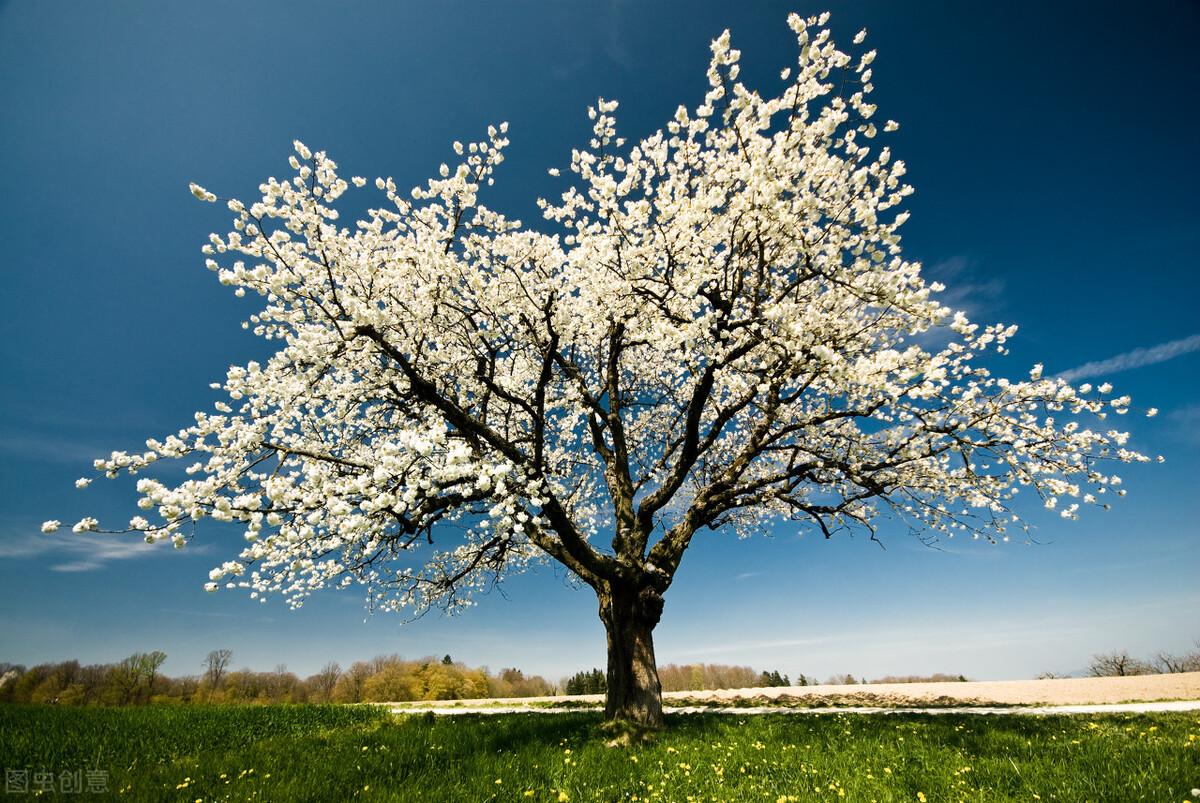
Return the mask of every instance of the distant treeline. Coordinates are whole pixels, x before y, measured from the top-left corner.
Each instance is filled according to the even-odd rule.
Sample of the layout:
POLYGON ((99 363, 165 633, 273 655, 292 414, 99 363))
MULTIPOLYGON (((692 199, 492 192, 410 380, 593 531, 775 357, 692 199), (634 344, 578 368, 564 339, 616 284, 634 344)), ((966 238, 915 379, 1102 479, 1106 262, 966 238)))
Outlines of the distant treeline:
POLYGON ((527 676, 513 667, 494 674, 483 668, 471 668, 446 656, 409 660, 393 655, 356 662, 346 670, 331 662, 318 673, 302 678, 281 665, 272 671, 229 670, 232 654, 230 650, 211 651, 203 664, 203 674, 180 677, 164 677, 159 670, 167 655, 161 652, 137 653, 115 664, 82 665, 77 660, 28 667, 0 662, 0 702, 87 705, 123 705, 149 703, 232 703, 381 702, 555 695, 556 686, 540 676, 527 676))
MULTIPOLYGON (((605 693, 606 679, 602 669, 582 671, 557 684, 511 667, 492 674, 486 667, 472 668, 447 656, 412 660, 393 655, 355 662, 346 670, 333 661, 309 677, 300 677, 281 664, 271 671, 231 670, 232 651, 225 649, 211 651, 203 662, 201 674, 178 677, 163 676, 160 670, 167 656, 162 651, 136 653, 117 663, 84 665, 75 660, 30 667, 0 662, 0 702, 105 705, 209 703, 397 702, 401 701, 520 697, 605 693)), ((759 672, 749 667, 713 664, 665 665, 659 669, 664 691, 681 691, 792 685, 793 680, 777 671, 759 672)), ((807 685, 815 681, 799 674, 795 685, 807 685)))
MULTIPOLYGON (((686 665, 666 664, 658 669, 663 692, 792 686, 792 682, 787 675, 780 674, 777 670, 759 672, 747 666, 733 666, 714 664, 692 664, 686 665)), ((564 682, 563 689, 566 695, 587 694, 603 694, 606 690, 606 678, 603 670, 595 668, 576 673, 564 682)), ((809 685, 811 680, 801 673, 795 685, 809 685)))
MULTIPOLYGON (((876 684, 928 683, 933 682, 967 682, 968 678, 961 674, 934 673, 930 675, 911 675, 897 676, 889 675, 867 681, 876 684)), ((854 683, 852 678, 849 683, 854 683)))
MULTIPOLYGON (((1200 672, 1200 639, 1195 644, 1195 649, 1187 653, 1177 654, 1161 651, 1148 660, 1137 658, 1122 650, 1093 656, 1088 669, 1088 674, 1095 677, 1126 676, 1153 674, 1166 674, 1192 672, 1200 672)), ((1046 673, 1046 678, 1054 675, 1046 673)))
MULTIPOLYGON (((494 674, 485 667, 472 668, 447 656, 412 660, 393 655, 355 662, 347 669, 332 661, 316 674, 301 678, 281 664, 271 671, 231 670, 232 651, 226 649, 209 652, 198 675, 167 677, 159 671, 167 656, 162 651, 136 653, 117 663, 82 665, 76 660, 30 667, 0 662, 0 702, 88 705, 123 705, 153 703, 223 703, 384 702, 601 694, 606 690, 605 672, 598 668, 581 671, 558 683, 508 667, 494 674)), ((717 664, 668 664, 658 667, 662 688, 665 692, 816 685, 817 679, 799 673, 794 680, 776 670, 760 672, 749 667, 717 664)), ((905 683, 967 680, 963 675, 935 674, 926 676, 888 676, 869 681, 875 683, 905 683)), ((852 684, 869 682, 848 674, 831 676, 826 684, 852 684)))
MULTIPOLYGON (((658 668, 663 691, 692 691, 726 689, 791 686, 791 679, 777 670, 759 672, 747 666, 733 666, 717 664, 694 664, 684 665, 668 664, 658 668)), ((795 685, 807 685, 811 682, 805 675, 800 674, 795 685)))

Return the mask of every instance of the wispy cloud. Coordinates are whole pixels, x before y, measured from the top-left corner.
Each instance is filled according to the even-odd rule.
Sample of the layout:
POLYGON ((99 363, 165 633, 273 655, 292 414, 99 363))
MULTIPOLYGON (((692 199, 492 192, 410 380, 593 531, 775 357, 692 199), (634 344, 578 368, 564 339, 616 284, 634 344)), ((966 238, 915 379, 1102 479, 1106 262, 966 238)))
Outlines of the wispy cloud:
MULTIPOLYGON (((980 318, 993 318, 1004 306, 1004 282, 1001 278, 981 276, 975 261, 965 256, 957 255, 923 267, 923 278, 928 282, 938 282, 946 288, 936 295, 936 300, 954 311, 961 311, 973 320, 980 318)), ((944 327, 934 327, 912 338, 914 344, 927 349, 940 350, 955 336, 951 329, 944 327)))
POLYGON ((265 616, 257 616, 241 613, 201 610, 188 610, 173 608, 158 608, 159 612, 177 616, 190 616, 199 617, 204 619, 241 620, 271 623, 276 621, 273 617, 265 616))
POLYGON ((767 572, 759 571, 751 571, 737 574, 734 579, 737 581, 743 581, 757 577, 763 576, 767 572))
POLYGON ((1139 348, 1102 360, 1089 362, 1058 374, 1059 378, 1069 381, 1092 377, 1097 377, 1159 363, 1193 352, 1200 351, 1200 333, 1188 337, 1144 348, 1139 348))
MULTIPOLYGON (((47 564, 53 572, 84 572, 101 568, 111 562, 141 558, 175 552, 168 544, 149 544, 135 535, 45 535, 32 534, 16 537, 10 535, 0 542, 0 559, 11 560, 39 560, 47 564)), ((204 547, 188 547, 194 553, 204 547)))
POLYGON ((744 652, 755 652, 788 647, 809 646, 826 643, 833 640, 829 637, 795 639, 794 638, 707 644, 703 646, 668 650, 672 656, 689 656, 744 652))
POLYGON ((1002 302, 1005 286, 1003 279, 996 277, 981 277, 974 261, 960 254, 925 267, 923 273, 926 280, 940 282, 947 288, 938 296, 938 300, 953 309, 962 311, 970 317, 975 317, 985 310, 994 309, 1002 302))
POLYGON ((625 38, 622 34, 623 11, 624 0, 612 0, 607 6, 606 10, 607 22, 607 34, 604 46, 605 53, 615 64, 628 70, 633 68, 633 59, 625 43, 625 38))
POLYGON ((112 451, 112 447, 106 448, 93 444, 89 441, 77 441, 26 431, 5 430, 0 433, 0 454, 42 462, 78 464, 83 471, 90 470, 94 459, 98 457, 107 457, 112 451))
POLYGON ((1175 432, 1176 437, 1180 440, 1200 445, 1200 404, 1193 404, 1178 408, 1167 414, 1167 420, 1171 422, 1175 432))

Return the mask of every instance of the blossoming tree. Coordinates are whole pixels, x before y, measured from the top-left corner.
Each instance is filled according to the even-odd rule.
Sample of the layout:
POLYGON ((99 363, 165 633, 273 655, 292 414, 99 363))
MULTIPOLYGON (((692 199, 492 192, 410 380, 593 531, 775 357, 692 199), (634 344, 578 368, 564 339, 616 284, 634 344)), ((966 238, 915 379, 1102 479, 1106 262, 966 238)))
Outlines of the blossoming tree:
MULTIPOLYGON (((489 128, 487 141, 453 145, 459 162, 404 196, 391 178, 374 180, 385 198, 360 221, 342 224, 336 203, 350 188, 328 156, 296 143, 290 179, 266 181, 257 202, 228 201, 233 227, 203 248, 222 283, 263 296, 263 307, 245 324, 279 348, 268 361, 230 368, 215 410, 136 455, 118 451, 94 466, 107 477, 144 472, 168 457, 190 463, 185 482, 138 479, 139 506, 156 518, 135 517, 128 529, 183 546, 203 517, 245 525, 241 555, 213 570, 208 586, 282 595, 295 607, 320 587, 363 584, 372 608, 419 610, 465 606, 474 593, 534 564, 556 560, 595 591, 608 642, 608 716, 659 726, 663 710, 651 636, 683 557, 698 532, 723 529, 745 536, 777 519, 800 522, 827 536, 845 528, 874 533, 884 515, 935 538, 964 534, 998 541, 1025 523, 1009 509, 1019 487, 1026 486, 1066 517, 1118 490, 1101 460, 1145 460, 1125 447, 1126 434, 1079 421, 1127 411, 1129 398, 1043 376, 1039 365, 1021 382, 995 377, 977 358, 1004 345, 1015 327, 976 325, 944 305, 900 249, 904 166, 879 139, 896 124, 877 122, 870 95, 873 51, 851 55, 836 48, 822 18, 791 16, 800 58, 768 98, 739 83, 739 56, 726 33, 713 42, 707 95, 695 110, 680 106, 666 128, 629 147, 616 134, 615 102, 597 102, 591 146, 572 152, 569 184, 558 201, 538 201, 547 223, 536 230, 483 205, 478 197, 503 159, 507 127, 489 128)), ((88 517, 75 530, 100 527, 88 517)), ((193 184, 203 201, 217 197, 193 184)))

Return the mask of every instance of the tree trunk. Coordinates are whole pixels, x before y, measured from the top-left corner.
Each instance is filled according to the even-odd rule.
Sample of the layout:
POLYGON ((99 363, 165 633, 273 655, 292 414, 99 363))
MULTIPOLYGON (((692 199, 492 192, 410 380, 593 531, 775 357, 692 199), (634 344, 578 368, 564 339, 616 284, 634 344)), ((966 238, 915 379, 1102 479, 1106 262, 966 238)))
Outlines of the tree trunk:
POLYGON ((652 588, 633 588, 613 585, 599 592, 600 616, 606 628, 608 649, 606 719, 627 721, 648 728, 663 728, 662 694, 654 653, 652 632, 661 617, 663 602, 661 595, 652 588))

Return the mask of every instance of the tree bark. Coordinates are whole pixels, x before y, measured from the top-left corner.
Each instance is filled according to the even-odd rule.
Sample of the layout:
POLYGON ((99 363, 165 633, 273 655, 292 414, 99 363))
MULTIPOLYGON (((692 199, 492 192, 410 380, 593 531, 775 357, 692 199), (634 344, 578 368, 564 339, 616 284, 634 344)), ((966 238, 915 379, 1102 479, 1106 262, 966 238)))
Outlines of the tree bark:
POLYGON ((657 729, 663 727, 662 694, 653 647, 652 632, 660 619, 663 607, 663 597, 653 588, 610 584, 598 592, 601 619, 606 628, 608 649, 606 719, 627 721, 644 727, 657 729))

